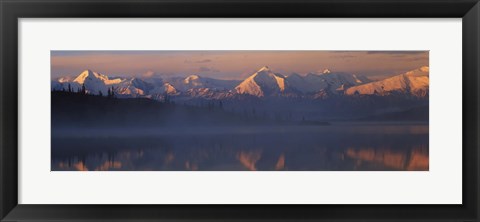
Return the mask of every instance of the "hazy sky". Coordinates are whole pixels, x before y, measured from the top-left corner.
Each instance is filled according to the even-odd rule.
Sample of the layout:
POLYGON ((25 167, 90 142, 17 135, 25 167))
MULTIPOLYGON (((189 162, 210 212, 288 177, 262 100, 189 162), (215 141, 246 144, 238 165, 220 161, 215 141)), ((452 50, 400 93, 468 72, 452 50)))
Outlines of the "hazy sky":
POLYGON ((57 78, 61 76, 75 76, 87 69, 111 76, 145 76, 160 75, 187 76, 193 74, 222 79, 243 79, 265 65, 269 66, 273 71, 286 75, 296 72, 300 74, 321 71, 328 68, 333 72, 346 72, 363 75, 373 78, 380 78, 401 73, 424 66, 429 66, 429 51, 265 51, 260 51, 51 51, 51 66, 52 78, 57 78))

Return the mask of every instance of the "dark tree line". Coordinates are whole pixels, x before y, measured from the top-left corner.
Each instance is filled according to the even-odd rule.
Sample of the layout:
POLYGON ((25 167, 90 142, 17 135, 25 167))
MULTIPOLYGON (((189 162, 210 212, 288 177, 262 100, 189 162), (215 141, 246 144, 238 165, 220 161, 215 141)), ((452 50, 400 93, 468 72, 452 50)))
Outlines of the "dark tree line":
MULTIPOLYGON (((56 92, 65 92, 78 94, 85 95, 95 95, 95 94, 88 92, 85 86, 85 84, 82 84, 82 86, 76 90, 73 90, 73 89, 70 83, 69 83, 66 90, 63 86, 61 90, 54 89, 51 91, 56 92)), ((109 87, 107 91, 107 97, 110 98, 116 98, 115 89, 113 86, 111 87, 109 87)), ((100 89, 96 95, 100 96, 104 96, 102 91, 100 89)))

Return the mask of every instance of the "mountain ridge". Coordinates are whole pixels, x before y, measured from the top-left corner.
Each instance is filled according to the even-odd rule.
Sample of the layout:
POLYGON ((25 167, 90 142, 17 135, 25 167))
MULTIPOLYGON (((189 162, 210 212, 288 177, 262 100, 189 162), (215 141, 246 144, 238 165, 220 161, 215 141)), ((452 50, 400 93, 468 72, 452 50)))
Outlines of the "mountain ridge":
POLYGON ((380 95, 388 95, 394 93, 405 93, 414 95, 422 97, 428 95, 429 83, 429 67, 423 66, 418 69, 407 72, 406 73, 394 76, 381 80, 365 84, 359 86, 351 87, 345 91, 345 95, 352 95, 356 94, 371 95, 375 94, 380 95))
POLYGON ((132 77, 128 78, 116 77, 111 78, 107 75, 98 73, 88 69, 82 72, 74 78, 62 77, 52 81, 51 89, 56 91, 67 90, 78 91, 84 86, 88 94, 101 94, 106 95, 110 89, 117 95, 123 98, 130 98, 143 97, 157 99, 162 99, 167 95, 176 97, 189 98, 220 99, 235 98, 239 96, 251 96, 259 98, 278 97, 297 97, 319 99, 335 96, 375 95, 386 96, 393 94, 403 94, 407 96, 424 97, 428 96, 429 82, 429 67, 425 66, 397 75, 380 80, 374 81, 360 75, 333 71, 326 69, 322 72, 302 74, 294 73, 287 76, 274 72, 268 66, 264 66, 243 80, 226 80, 204 77, 194 74, 184 77, 164 77, 146 78, 132 77))

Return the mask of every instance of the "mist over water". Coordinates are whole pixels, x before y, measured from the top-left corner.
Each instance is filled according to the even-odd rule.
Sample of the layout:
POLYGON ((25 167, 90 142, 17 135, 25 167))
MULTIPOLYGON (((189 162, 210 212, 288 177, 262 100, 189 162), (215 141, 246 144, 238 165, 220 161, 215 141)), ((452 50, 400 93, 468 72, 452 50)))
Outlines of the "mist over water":
POLYGON ((52 170, 104 171, 109 170, 132 171, 187 171, 191 170, 210 171, 223 171, 227 170, 238 171, 252 170, 267 171, 283 170, 296 171, 342 171, 369 170, 373 171, 388 170, 429 170, 428 124, 418 123, 392 123, 364 122, 358 123, 344 122, 321 126, 246 126, 230 127, 226 126, 161 128, 97 129, 84 130, 76 128, 56 128, 52 133, 52 170))

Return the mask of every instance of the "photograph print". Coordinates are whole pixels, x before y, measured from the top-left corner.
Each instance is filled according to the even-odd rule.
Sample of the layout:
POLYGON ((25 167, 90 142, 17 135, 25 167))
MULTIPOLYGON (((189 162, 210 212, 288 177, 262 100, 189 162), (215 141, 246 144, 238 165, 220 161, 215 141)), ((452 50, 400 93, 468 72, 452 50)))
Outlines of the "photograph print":
POLYGON ((51 51, 51 171, 429 171, 429 51, 319 51, 315 50, 297 51, 266 50, 140 51, 51 51))

